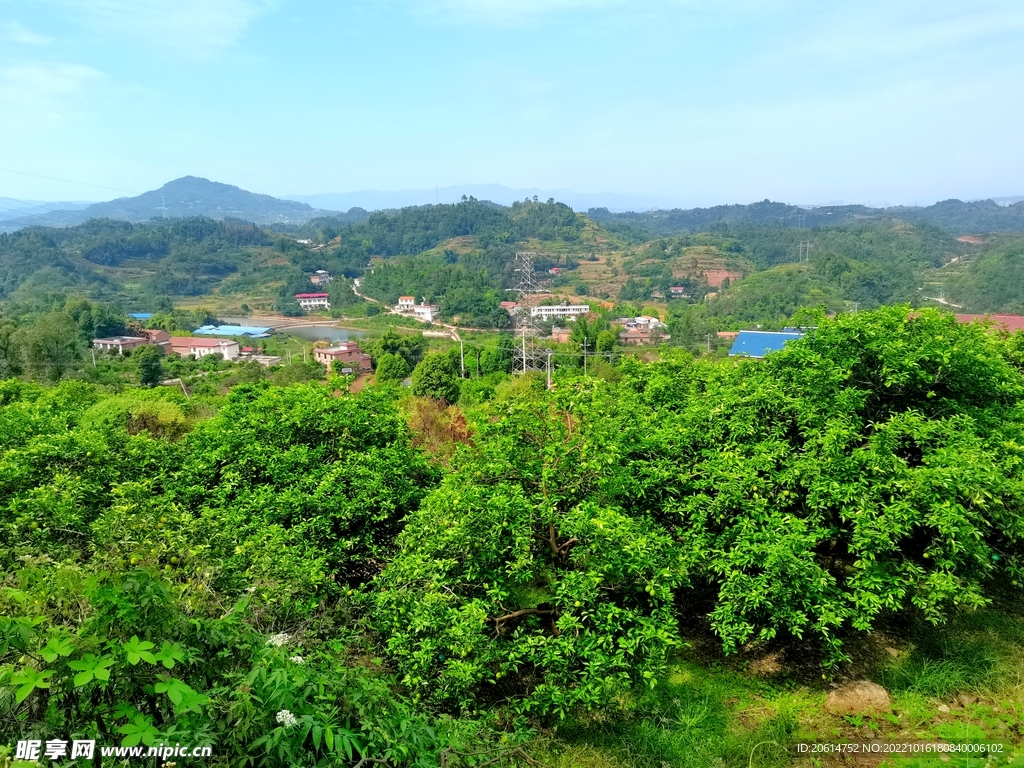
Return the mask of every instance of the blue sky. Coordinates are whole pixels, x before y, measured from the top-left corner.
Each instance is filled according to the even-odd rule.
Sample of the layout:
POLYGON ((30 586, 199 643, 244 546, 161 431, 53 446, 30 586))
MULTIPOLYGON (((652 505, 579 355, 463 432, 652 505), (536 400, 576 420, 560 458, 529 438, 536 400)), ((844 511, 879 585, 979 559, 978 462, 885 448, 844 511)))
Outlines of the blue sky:
POLYGON ((0 0, 0 168, 0 195, 39 199, 108 199, 120 193, 9 173, 11 169, 139 193, 189 173, 276 195, 443 186, 473 183, 656 195, 679 206, 769 199, 799 203, 846 202, 929 203, 939 199, 1024 195, 1024 4, 1020 0, 811 2, 802 0, 361 0, 331 3, 306 0, 0 0))

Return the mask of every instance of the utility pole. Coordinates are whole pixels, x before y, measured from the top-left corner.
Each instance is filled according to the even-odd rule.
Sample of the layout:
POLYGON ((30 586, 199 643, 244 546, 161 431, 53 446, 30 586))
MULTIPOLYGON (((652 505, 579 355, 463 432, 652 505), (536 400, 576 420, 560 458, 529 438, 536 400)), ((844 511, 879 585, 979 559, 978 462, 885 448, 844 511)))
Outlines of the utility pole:
POLYGON ((711 339, 711 333, 707 333, 706 335, 707 347, 707 351, 709 355, 711 351, 710 343, 711 339))
POLYGON ((464 352, 463 341, 460 337, 458 340, 460 345, 460 356, 461 374, 461 378, 465 379, 465 373, 464 352))
POLYGON ((547 352, 547 359, 546 363, 547 375, 547 388, 549 391, 552 389, 551 368, 551 358, 553 351, 549 349, 547 352))
POLYGON ((588 341, 587 337, 584 337, 583 345, 584 357, 584 367, 585 377, 587 374, 587 355, 588 341))
POLYGON ((95 354, 95 348, 91 346, 90 350, 92 354, 92 360, 94 368, 94 369, 97 367, 96 363, 95 354))

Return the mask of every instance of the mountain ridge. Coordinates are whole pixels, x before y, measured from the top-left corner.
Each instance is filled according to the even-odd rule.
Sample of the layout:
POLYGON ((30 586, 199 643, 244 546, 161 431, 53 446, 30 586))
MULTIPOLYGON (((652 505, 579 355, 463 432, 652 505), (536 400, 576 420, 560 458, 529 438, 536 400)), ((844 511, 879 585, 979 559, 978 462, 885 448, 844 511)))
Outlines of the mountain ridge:
POLYGON ((186 176, 168 182, 158 189, 148 191, 136 196, 119 198, 110 201, 93 203, 79 210, 53 210, 44 214, 27 212, 22 218, 11 218, 0 223, 0 231, 11 231, 33 225, 70 226, 92 219, 105 218, 136 223, 159 218, 182 218, 198 216, 221 220, 229 218, 241 219, 262 225, 301 223, 319 215, 334 212, 319 210, 304 202, 280 199, 269 195, 247 191, 235 186, 194 176, 186 176))

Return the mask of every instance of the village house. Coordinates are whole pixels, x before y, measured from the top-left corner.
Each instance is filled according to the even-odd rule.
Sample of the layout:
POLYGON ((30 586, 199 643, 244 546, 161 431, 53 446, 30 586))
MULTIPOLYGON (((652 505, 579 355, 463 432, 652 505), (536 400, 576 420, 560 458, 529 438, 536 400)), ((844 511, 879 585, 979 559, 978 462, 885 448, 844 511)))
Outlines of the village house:
POLYGON ((183 357, 192 355, 197 359, 213 354, 218 354, 226 360, 234 360, 239 357, 240 351, 238 343, 232 340, 189 337, 171 337, 169 341, 170 351, 183 357))
POLYGON ((518 302, 510 301, 501 301, 499 306, 507 312, 511 317, 517 313, 519 306, 518 302))
POLYGON ((538 318, 542 321, 558 318, 574 319, 585 315, 590 312, 590 305, 577 305, 561 304, 559 305, 544 305, 533 307, 530 310, 532 317, 538 318))
POLYGON ((425 322, 431 322, 439 315, 439 306, 423 302, 413 308, 413 313, 416 318, 425 322))
POLYGON ((570 339, 571 333, 570 329, 562 327, 553 327, 551 333, 552 340, 556 343, 568 343, 570 339))
POLYGON ((425 300, 419 304, 415 304, 415 296, 400 296, 395 309, 399 312, 405 314, 411 314, 418 319, 424 322, 432 322, 439 315, 439 305, 427 304, 425 300))
POLYGON ((305 311, 326 310, 330 310, 329 295, 326 293, 303 293, 301 294, 296 294, 295 298, 301 308, 305 311))
POLYGON ((684 298, 688 298, 685 287, 678 286, 674 286, 669 288, 669 294, 670 298, 675 299, 684 298))
POLYGON ((159 347, 165 352, 169 351, 170 341, 170 337, 169 333, 161 329, 146 329, 142 332, 147 336, 148 343, 159 347))
POLYGON ((974 314, 955 314, 956 320, 960 323, 991 321, 994 328, 1012 333, 1017 331, 1024 330, 1024 316, 1012 314, 990 314, 986 315, 974 314))
POLYGON ((313 285, 321 286, 326 285, 333 281, 333 277, 325 270, 318 270, 311 276, 310 280, 313 285))
POLYGON ((659 333, 657 329, 645 328, 631 328, 618 334, 618 339, 620 344, 626 346, 642 346, 659 342, 670 337, 659 333))
POLYGON ((362 351, 356 342, 342 342, 332 347, 314 349, 314 360, 326 366, 330 369, 340 369, 339 373, 360 373, 372 371, 372 360, 370 356, 362 351), (333 366, 336 361, 339 365, 333 366))
POLYGON ((104 351, 123 353, 134 349, 141 346, 147 345, 151 342, 148 337, 126 336, 118 336, 114 337, 93 339, 92 343, 95 348, 104 351))
POLYGON ((265 355, 255 354, 248 357, 249 360, 259 363, 262 366, 266 368, 279 365, 282 363, 282 356, 265 355))

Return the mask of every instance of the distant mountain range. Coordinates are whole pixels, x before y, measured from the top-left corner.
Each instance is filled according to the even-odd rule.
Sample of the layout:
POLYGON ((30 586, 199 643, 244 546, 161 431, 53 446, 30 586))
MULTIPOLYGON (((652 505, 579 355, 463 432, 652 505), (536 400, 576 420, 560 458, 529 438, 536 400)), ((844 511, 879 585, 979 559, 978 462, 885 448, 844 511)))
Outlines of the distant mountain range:
POLYGON ((498 184, 453 186, 434 190, 408 190, 392 192, 368 190, 358 192, 292 196, 297 199, 281 199, 188 175, 138 196, 97 203, 53 203, 14 201, 0 197, 0 232, 10 232, 30 226, 71 226, 97 217, 136 222, 162 218, 201 216, 219 220, 234 218, 291 231, 315 218, 332 217, 342 226, 356 213, 354 220, 363 220, 369 210, 388 210, 415 205, 458 202, 464 196, 503 205, 527 198, 553 199, 584 211, 601 224, 635 226, 663 234, 707 229, 716 225, 771 225, 812 227, 886 216, 934 225, 958 233, 994 231, 1024 231, 1024 196, 978 201, 947 200, 928 207, 873 208, 859 205, 799 206, 765 200, 757 203, 686 209, 657 207, 665 203, 656 196, 580 194, 565 190, 513 189, 498 184))
POLYGON ((927 207, 907 207, 874 208, 858 205, 803 207, 765 200, 747 205, 727 205, 704 208, 615 213, 603 208, 589 209, 588 216, 602 225, 630 225, 661 234, 704 231, 716 226, 769 225, 809 228, 887 217, 915 223, 926 223, 957 234, 1003 231, 1024 231, 1024 201, 1002 206, 992 200, 965 202, 958 200, 946 200, 927 207))
POLYGON ((215 219, 236 218, 264 225, 301 223, 324 213, 303 202, 280 199, 243 190, 238 187, 191 176, 187 176, 167 183, 159 189, 147 192, 138 196, 90 204, 76 210, 45 210, 59 207, 54 205, 27 208, 22 216, 16 216, 0 222, 0 231, 11 231, 29 226, 71 226, 96 217, 135 222, 146 221, 156 218, 177 218, 193 216, 202 216, 215 219))

